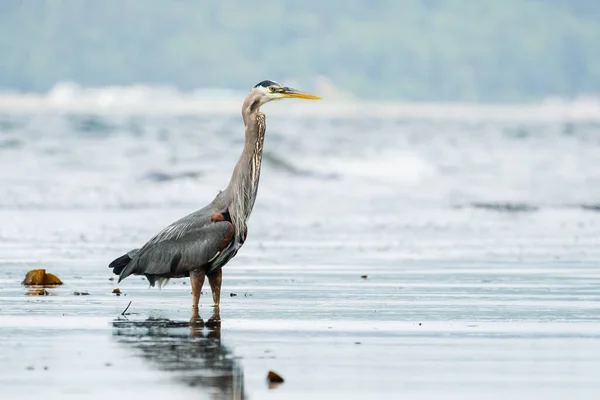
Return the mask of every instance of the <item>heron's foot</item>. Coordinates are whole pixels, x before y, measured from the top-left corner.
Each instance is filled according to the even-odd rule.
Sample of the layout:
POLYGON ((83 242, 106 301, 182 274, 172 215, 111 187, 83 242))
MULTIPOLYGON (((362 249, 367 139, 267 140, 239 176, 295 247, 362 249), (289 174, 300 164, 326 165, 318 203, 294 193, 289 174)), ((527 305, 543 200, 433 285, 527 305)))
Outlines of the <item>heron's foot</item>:
POLYGON ((194 317, 193 315, 190 319, 190 325, 191 327, 200 328, 204 327, 205 324, 202 318, 200 316, 194 317))
POLYGON ((203 328, 205 324, 203 320, 200 316, 197 308, 194 308, 190 320, 190 326, 194 328, 203 328))
POLYGON ((212 316, 206 323, 205 326, 211 328, 219 328, 221 325, 220 311, 218 305, 216 305, 212 316))
POLYGON ((221 326, 221 322, 220 318, 210 318, 205 324, 206 327, 209 328, 218 328, 221 326))

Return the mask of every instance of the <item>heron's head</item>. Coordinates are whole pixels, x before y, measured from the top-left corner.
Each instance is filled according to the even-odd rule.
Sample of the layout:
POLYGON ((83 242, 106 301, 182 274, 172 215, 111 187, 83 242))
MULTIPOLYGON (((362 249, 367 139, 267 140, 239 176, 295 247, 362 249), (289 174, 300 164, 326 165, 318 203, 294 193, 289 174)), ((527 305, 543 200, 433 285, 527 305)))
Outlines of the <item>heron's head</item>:
POLYGON ((284 86, 277 82, 269 80, 265 80, 255 85, 251 92, 254 94, 255 98, 259 103, 261 105, 273 100, 279 100, 287 98, 296 98, 312 100, 320 100, 319 96, 314 95, 302 92, 296 89, 284 86))

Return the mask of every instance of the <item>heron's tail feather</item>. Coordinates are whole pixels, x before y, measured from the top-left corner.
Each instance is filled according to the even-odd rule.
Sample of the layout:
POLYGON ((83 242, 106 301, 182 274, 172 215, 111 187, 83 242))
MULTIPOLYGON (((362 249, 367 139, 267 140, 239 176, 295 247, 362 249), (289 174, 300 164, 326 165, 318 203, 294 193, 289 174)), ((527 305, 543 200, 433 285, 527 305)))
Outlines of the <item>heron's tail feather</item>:
POLYGON ((120 276, 123 271, 129 264, 138 252, 138 249, 134 249, 112 261, 108 267, 113 269, 113 273, 120 276))
POLYGON ((128 254, 126 254, 119 257, 113 261, 109 264, 109 268, 112 268, 114 274, 119 275, 122 271, 129 263, 132 259, 130 258, 128 254))

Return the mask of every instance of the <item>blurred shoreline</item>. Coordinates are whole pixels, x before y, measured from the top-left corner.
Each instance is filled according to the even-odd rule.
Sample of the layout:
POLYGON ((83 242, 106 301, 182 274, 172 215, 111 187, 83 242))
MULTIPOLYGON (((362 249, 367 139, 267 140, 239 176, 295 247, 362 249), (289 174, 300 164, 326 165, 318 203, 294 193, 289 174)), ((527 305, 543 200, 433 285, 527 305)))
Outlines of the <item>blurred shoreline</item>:
MULTIPOLYGON (((141 85, 86 88, 70 83, 59 83, 47 93, 24 93, 4 91, 0 93, 0 113, 24 113, 37 112, 154 115, 239 115, 242 100, 247 93, 217 89, 182 92, 168 86, 153 86, 141 85)), ((285 108, 270 105, 269 114, 306 115, 315 117, 374 118, 390 118, 433 119, 469 121, 488 121, 492 120, 600 122, 600 99, 592 97, 570 100, 555 98, 536 103, 505 104, 423 102, 385 102, 359 101, 332 93, 317 92, 325 98, 318 103, 296 101, 287 103, 285 108)))

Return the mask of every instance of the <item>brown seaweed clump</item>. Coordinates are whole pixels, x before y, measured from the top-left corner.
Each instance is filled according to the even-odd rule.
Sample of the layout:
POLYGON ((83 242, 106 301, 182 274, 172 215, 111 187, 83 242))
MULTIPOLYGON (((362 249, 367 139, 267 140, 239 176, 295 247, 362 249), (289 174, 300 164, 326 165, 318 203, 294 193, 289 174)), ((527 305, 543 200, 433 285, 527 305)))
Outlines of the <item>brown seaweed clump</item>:
POLYGON ((46 273, 45 269, 35 269, 37 270, 32 270, 27 273, 25 278, 22 283, 24 285, 36 285, 49 286, 62 285, 63 283, 58 277, 50 273, 46 273))

